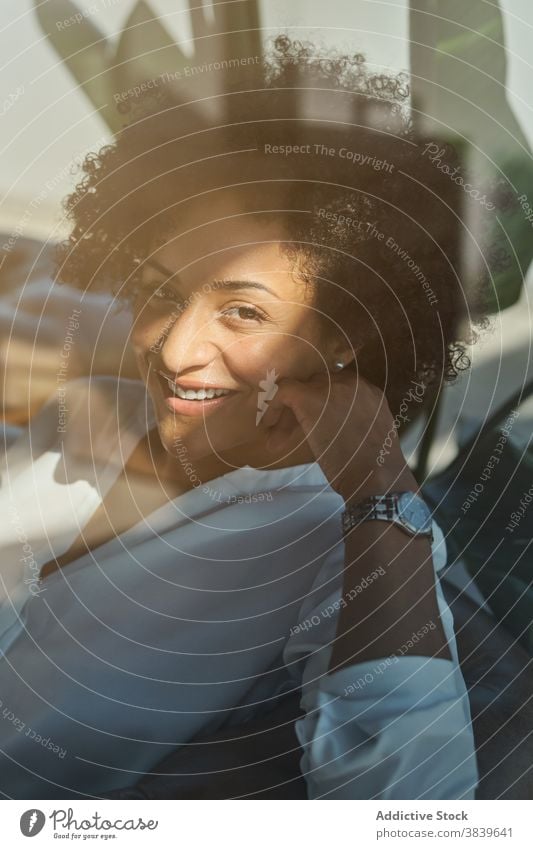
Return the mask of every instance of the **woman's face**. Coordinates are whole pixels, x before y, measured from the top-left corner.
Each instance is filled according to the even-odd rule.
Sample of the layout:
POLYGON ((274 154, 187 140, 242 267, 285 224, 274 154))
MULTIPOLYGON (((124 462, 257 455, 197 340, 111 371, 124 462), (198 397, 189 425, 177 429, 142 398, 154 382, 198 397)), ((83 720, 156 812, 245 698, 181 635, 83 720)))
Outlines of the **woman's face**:
POLYGON ((280 251, 281 229, 252 214, 240 214, 236 208, 228 210, 227 199, 219 216, 215 203, 210 209, 210 223, 196 222, 194 214, 186 218, 191 228, 188 234, 169 238, 143 267, 143 287, 136 304, 133 338, 139 369, 153 400, 161 440, 168 454, 197 459, 213 455, 246 464, 264 450, 265 430, 261 422, 261 411, 266 409, 264 398, 273 397, 276 381, 284 376, 304 380, 331 366, 322 343, 323 321, 312 305, 312 295, 294 272, 293 263, 280 251), (202 390, 213 390, 217 395, 203 398, 202 390), (190 399, 183 395, 192 392, 190 399))

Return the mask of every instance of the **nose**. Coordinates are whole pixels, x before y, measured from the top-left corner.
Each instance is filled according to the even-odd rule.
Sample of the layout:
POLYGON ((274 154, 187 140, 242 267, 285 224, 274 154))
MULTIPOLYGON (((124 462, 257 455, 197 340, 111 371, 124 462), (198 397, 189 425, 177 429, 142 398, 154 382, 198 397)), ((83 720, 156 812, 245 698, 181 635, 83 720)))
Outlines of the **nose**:
POLYGON ((205 371, 220 355, 222 348, 221 331, 217 329, 217 324, 213 317, 212 312, 200 303, 196 303, 188 306, 165 327, 160 344, 159 359, 163 369, 172 375, 180 375, 191 372, 206 376, 205 371))

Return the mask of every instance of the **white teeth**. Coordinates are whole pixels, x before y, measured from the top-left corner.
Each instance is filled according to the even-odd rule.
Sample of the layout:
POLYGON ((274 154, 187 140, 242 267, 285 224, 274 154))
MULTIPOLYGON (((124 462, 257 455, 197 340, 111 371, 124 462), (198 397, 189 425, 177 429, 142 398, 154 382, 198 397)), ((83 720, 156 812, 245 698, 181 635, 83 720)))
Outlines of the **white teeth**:
POLYGON ((187 390, 183 389, 177 384, 167 378, 168 385, 171 391, 180 398, 187 400, 204 400, 222 396, 222 395, 229 394, 229 390, 221 389, 213 389, 187 390))

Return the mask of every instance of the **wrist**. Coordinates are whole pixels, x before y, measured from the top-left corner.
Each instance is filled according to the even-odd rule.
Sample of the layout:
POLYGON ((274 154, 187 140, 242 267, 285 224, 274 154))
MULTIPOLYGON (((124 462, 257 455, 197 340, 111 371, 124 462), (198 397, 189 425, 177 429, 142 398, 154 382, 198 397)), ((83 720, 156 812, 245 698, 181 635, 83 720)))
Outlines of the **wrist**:
POLYGON ((405 465, 398 468, 388 468, 382 467, 372 471, 363 483, 347 480, 343 481, 338 491, 343 498, 347 506, 355 505, 370 496, 382 495, 394 491, 409 491, 418 492, 419 488, 417 481, 409 467, 405 465))

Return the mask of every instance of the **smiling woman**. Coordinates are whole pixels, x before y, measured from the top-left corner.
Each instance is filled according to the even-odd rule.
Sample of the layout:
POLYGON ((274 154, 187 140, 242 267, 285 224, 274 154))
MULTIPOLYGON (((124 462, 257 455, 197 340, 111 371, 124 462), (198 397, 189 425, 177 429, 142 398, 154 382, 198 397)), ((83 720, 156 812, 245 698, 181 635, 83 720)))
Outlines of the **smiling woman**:
POLYGON ((114 144, 85 159, 83 180, 67 201, 73 231, 59 252, 59 277, 79 287, 108 289, 132 308, 131 338, 141 381, 97 377, 71 382, 66 393, 67 423, 59 434, 53 400, 7 452, 5 474, 41 574, 41 594, 29 595, 17 566, 17 539, 12 529, 4 533, 14 564, 5 570, 0 645, 9 663, 0 668, 1 685, 24 710, 24 720, 68 751, 61 765, 0 724, 3 784, 19 797, 109 794, 155 767, 162 757, 195 737, 260 718, 289 692, 301 691, 304 714, 294 726, 304 752, 300 765, 309 798, 473 798, 477 775, 467 695, 458 662, 453 623, 436 574, 446 561, 445 544, 400 450, 392 418, 417 388, 453 376, 463 364, 464 346, 474 297, 462 291, 457 185, 426 162, 410 124, 404 78, 370 73, 361 56, 330 55, 280 36, 262 67, 241 67, 228 97, 232 119, 208 124, 169 91, 147 95, 114 144))
POLYGON ((200 200, 190 205, 190 233, 186 244, 178 237, 170 237, 148 262, 135 301, 132 340, 140 372, 149 389, 158 415, 159 434, 170 455, 177 431, 203 481, 244 464, 256 467, 276 467, 312 461, 312 454, 301 439, 290 455, 277 458, 265 451, 266 424, 256 424, 259 386, 270 368, 278 375, 305 380, 326 367, 335 354, 323 351, 319 315, 306 294, 306 287, 293 273, 293 262, 279 250, 284 231, 273 222, 263 225, 254 217, 243 215, 223 216, 237 202, 231 189, 218 195, 210 205, 211 220, 195 226, 206 210, 200 200), (208 391, 219 395, 215 398, 203 398, 208 391))
MULTIPOLYGON (((445 173, 434 168, 424 154, 429 140, 418 138, 412 128, 405 77, 371 73, 361 57, 319 53, 313 47, 279 37, 264 64, 240 70, 233 89, 227 95, 229 120, 208 124, 191 105, 182 104, 174 90, 159 87, 139 98, 132 118, 113 144, 86 158, 84 179, 65 205, 74 225, 59 257, 59 277, 82 288, 112 288, 120 299, 131 300, 138 289, 146 260, 161 251, 171 274, 186 278, 187 287, 214 284, 213 269, 226 261, 223 251, 230 245, 267 250, 267 232, 285 267, 312 298, 312 307, 321 317, 323 335, 340 334, 357 355, 358 371, 384 391, 393 411, 414 379, 450 378, 467 365, 464 343, 471 340, 470 324, 483 314, 484 279, 468 292, 461 285, 464 250, 480 251, 464 222, 469 220, 473 203, 445 173), (345 158, 347 136, 352 159, 345 158)), ((461 170, 454 150, 441 144, 442 158, 455 173, 461 170)))

